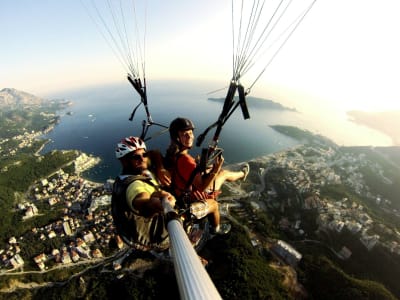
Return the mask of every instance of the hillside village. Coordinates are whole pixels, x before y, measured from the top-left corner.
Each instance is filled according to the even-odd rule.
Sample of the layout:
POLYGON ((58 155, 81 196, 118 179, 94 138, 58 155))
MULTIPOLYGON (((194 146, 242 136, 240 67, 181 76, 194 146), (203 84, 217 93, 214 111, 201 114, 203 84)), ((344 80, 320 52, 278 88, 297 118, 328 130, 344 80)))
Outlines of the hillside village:
MULTIPOLYGON (((30 201, 17 204, 17 210, 22 213, 22 219, 25 220, 47 212, 38 210, 37 206, 38 202, 47 203, 47 209, 51 210, 54 206, 63 207, 63 218, 42 228, 32 228, 30 234, 39 243, 49 239, 64 238, 75 241, 59 249, 54 249, 49 253, 38 253, 33 259, 41 270, 46 269, 45 263, 53 259, 55 263, 66 263, 76 262, 80 259, 86 259, 103 257, 101 249, 108 249, 110 239, 114 237, 112 219, 109 213, 110 195, 110 186, 88 181, 76 175, 70 175, 61 170, 50 178, 40 179, 30 192, 30 201), (105 210, 93 212, 98 206, 106 206, 105 210)), ((7 249, 0 249, 1 260, 3 264, 2 268, 18 268, 23 266, 26 259, 20 256, 21 249, 19 244, 24 244, 25 236, 9 238, 7 249)), ((81 172, 95 165, 99 159, 83 154, 75 160, 75 170, 81 172)), ((120 246, 122 241, 117 241, 120 246)))
MULTIPOLYGON (((238 205, 231 205, 233 211, 240 211, 241 201, 251 201, 253 209, 257 211, 279 209, 284 212, 294 205, 300 205, 303 210, 318 210, 317 224, 320 230, 329 230, 339 232, 346 228, 370 250, 379 243, 393 253, 400 255, 400 233, 381 224, 378 225, 393 238, 385 241, 377 234, 371 233, 371 229, 377 224, 365 210, 363 205, 346 198, 340 199, 328 199, 320 197, 319 189, 326 185, 342 183, 352 187, 358 194, 372 198, 383 207, 390 207, 390 201, 372 194, 363 181, 362 174, 358 172, 358 167, 368 162, 363 155, 341 155, 337 148, 303 145, 295 148, 256 159, 250 162, 252 169, 252 181, 245 186, 232 189, 231 200, 233 197, 238 205), (279 186, 274 182, 266 182, 266 178, 277 169, 285 170, 283 183, 292 192, 285 202, 279 199, 279 186), (304 199, 300 199, 299 195, 311 195, 304 199), (341 170, 340 174, 334 171, 334 166, 341 170)), ((104 252, 111 256, 110 243, 112 239, 119 249, 124 247, 122 241, 116 234, 110 211, 110 193, 112 181, 104 183, 95 183, 73 174, 67 174, 61 169, 51 177, 39 180, 31 190, 29 201, 18 204, 17 209, 23 213, 23 219, 32 218, 46 212, 38 210, 37 203, 47 203, 47 209, 60 206, 63 210, 63 218, 42 228, 32 228, 29 236, 39 243, 56 238, 64 240, 60 248, 55 248, 47 253, 35 253, 33 259, 38 269, 43 270, 62 264, 66 265, 82 261, 88 261, 104 258, 104 252)), ((28 238, 24 236, 10 236, 6 247, 0 250, 1 259, 0 270, 6 271, 22 268, 29 257, 20 257, 21 246, 30 247, 23 242, 28 238)), ((279 220, 279 225, 282 230, 293 230, 300 236, 308 237, 302 226, 303 219, 294 220, 290 217, 284 217, 279 220)), ((78 174, 97 163, 97 159, 83 154, 75 162, 75 169, 78 174)), ((252 210, 242 212, 239 222, 249 227, 257 222, 252 210)), ((345 259, 351 258, 351 251, 344 244, 338 255, 345 259)), ((295 253, 296 258, 294 264, 301 260, 301 255, 285 244, 286 251, 295 253)), ((382 174, 382 180, 388 182, 388 178, 384 177, 384 173, 377 165, 373 165, 378 174, 382 174)), ((253 246, 262 247, 264 245, 255 242, 253 246)), ((257 232, 251 232, 252 236, 257 236, 257 232)), ((289 257, 288 261, 293 261, 293 257, 289 257)), ((393 214, 398 212, 393 209, 393 214)))
MULTIPOLYGON (((357 194, 376 203, 383 211, 388 211, 395 216, 400 217, 398 210, 391 207, 391 201, 379 195, 374 195, 364 181, 360 168, 369 163, 373 171, 380 176, 380 180, 388 184, 393 184, 384 174, 383 168, 367 160, 364 154, 356 155, 351 155, 347 153, 343 155, 336 149, 331 148, 325 149, 319 147, 307 145, 302 145, 293 149, 254 160, 253 164, 260 167, 257 174, 260 181, 259 187, 249 192, 250 199, 258 199, 252 201, 253 207, 259 210, 263 207, 268 211, 279 209, 283 213, 291 207, 300 207, 305 210, 318 210, 318 216, 316 222, 320 230, 330 230, 339 233, 345 228, 355 236, 368 250, 372 250, 377 244, 384 246, 391 252, 400 255, 400 232, 396 229, 392 229, 385 225, 377 222, 369 215, 363 204, 345 197, 337 199, 321 197, 320 190, 323 186, 344 184, 353 190, 357 194), (275 170, 284 170, 284 174, 279 183, 275 182, 266 184, 266 179, 269 173, 274 173, 275 170), (291 191, 286 200, 279 199, 277 189, 286 189, 291 191), (375 233, 377 227, 386 236, 390 236, 390 239, 384 238, 375 233), (339 173, 333 169, 340 170, 339 173)), ((294 231, 296 235, 306 237, 307 233, 302 228, 302 219, 290 220, 287 216, 278 221, 281 229, 294 231)), ((351 251, 344 246, 343 250, 347 259, 351 256, 351 251)))
MULTIPOLYGON (((358 238, 369 251, 379 243, 393 253, 400 255, 400 232, 396 229, 392 229, 382 224, 378 224, 367 212, 362 203, 357 203, 345 197, 340 199, 328 199, 320 196, 320 189, 325 186, 342 184, 349 187, 357 194, 376 203, 380 209, 387 211, 400 218, 399 210, 392 208, 390 200, 382 198, 382 196, 373 194, 365 182, 360 168, 367 166, 380 176, 381 183, 393 184, 389 178, 385 177, 385 173, 381 166, 368 160, 364 154, 357 154, 341 153, 340 148, 309 146, 311 145, 301 145, 296 148, 256 160, 267 167, 261 170, 260 177, 261 182, 265 185, 264 180, 266 175, 274 169, 285 169, 284 183, 286 187, 291 185, 294 190, 293 197, 289 197, 286 203, 274 201, 277 193, 273 186, 268 192, 269 196, 264 201, 268 207, 279 207, 284 210, 286 206, 291 207, 291 201, 299 202, 302 209, 318 209, 317 223, 320 230, 331 230, 340 233, 345 227, 354 234, 354 238, 358 238), (392 236, 390 240, 382 239, 379 235, 374 233, 375 227, 379 227, 380 231, 385 233, 385 236, 392 236), (304 198, 298 195, 311 195, 304 198)), ((291 226, 301 235, 305 234, 301 228, 301 220, 296 220, 292 225, 285 217, 280 222, 281 229, 291 226)), ((346 258, 350 257, 351 253, 345 246, 346 258)))

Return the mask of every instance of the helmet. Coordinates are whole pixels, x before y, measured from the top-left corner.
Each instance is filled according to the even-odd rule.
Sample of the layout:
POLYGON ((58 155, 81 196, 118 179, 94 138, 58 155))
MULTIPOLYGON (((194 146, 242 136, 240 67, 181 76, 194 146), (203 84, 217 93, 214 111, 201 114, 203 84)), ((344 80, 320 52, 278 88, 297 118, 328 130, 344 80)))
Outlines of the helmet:
POLYGON ((135 151, 139 149, 143 149, 146 150, 146 146, 143 140, 137 137, 129 136, 122 140, 118 143, 115 152, 117 160, 118 159, 119 159, 130 153, 135 151))
POLYGON ((172 121, 169 127, 169 130, 171 139, 175 141, 178 140, 178 132, 182 130, 187 130, 191 129, 192 130, 195 128, 193 122, 190 120, 186 118, 184 118, 178 117, 172 121))

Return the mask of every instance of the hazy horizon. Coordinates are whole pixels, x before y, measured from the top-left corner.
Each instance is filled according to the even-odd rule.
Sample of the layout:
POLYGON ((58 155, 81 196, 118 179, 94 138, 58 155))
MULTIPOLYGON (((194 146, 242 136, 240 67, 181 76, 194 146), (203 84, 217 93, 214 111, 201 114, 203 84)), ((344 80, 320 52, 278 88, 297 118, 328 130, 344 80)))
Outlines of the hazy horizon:
MULTIPOLYGON (((310 131, 324 136, 331 139, 339 145, 348 146, 394 146, 396 139, 393 133, 382 130, 382 128, 371 123, 364 124, 362 120, 352 121, 346 111, 339 108, 333 109, 334 103, 329 106, 324 107, 312 106, 310 110, 306 105, 302 106, 293 106, 295 99, 288 97, 272 95, 269 93, 260 93, 256 90, 249 95, 274 101, 286 107, 294 108, 298 111, 296 120, 291 123, 282 125, 290 125, 297 126, 310 131)), ((175 80, 156 80, 148 82, 148 98, 150 110, 157 105, 157 101, 168 101, 168 97, 171 97, 178 92, 180 96, 185 97, 189 101, 193 98, 200 98, 205 100, 212 97, 225 97, 226 93, 226 88, 210 95, 210 92, 228 86, 222 82, 214 81, 193 81, 187 80, 183 81, 175 80)), ((102 95, 101 91, 111 90, 113 97, 132 97, 132 105, 139 102, 138 94, 133 89, 127 81, 115 84, 101 85, 65 91, 48 95, 53 98, 66 98, 73 101, 75 96, 82 97, 92 97, 94 92, 102 95)), ((132 108, 121 107, 122 111, 132 108)), ((259 120, 262 122, 268 122, 268 120, 259 120)), ((397 122, 396 118, 390 122, 397 122)), ((109 105, 113 105, 111 99, 109 105)), ((217 110, 214 114, 220 114, 217 110)), ((234 114, 240 114, 239 110, 234 114)), ((252 110, 249 115, 252 116, 252 110)), ((393 131, 398 130, 395 127, 393 131)))
MULTIPOLYGON (((400 95, 395 75, 400 66, 399 44, 395 38, 400 20, 397 15, 400 7, 397 0, 379 1, 375 0, 367 1, 357 0, 351 1, 339 0, 317 2, 299 27, 251 91, 251 95, 271 99, 290 107, 297 107, 299 111, 323 110, 328 114, 332 109, 341 113, 352 110, 373 111, 400 110, 400 95)), ((5 86, 27 91, 42 97, 66 89, 77 89, 83 86, 126 82, 124 69, 90 17, 82 4, 90 5, 90 1, 69 1, 41 2, 5 0, 0 2, 0 33, 4 42, 0 50, 0 80, 5 86)), ((150 90, 153 80, 217 80, 223 84, 214 86, 221 89, 232 78, 231 1, 207 1, 193 2, 171 1, 167 3, 156 1, 148 3, 146 22, 129 14, 130 21, 138 21, 139 31, 146 25, 146 46, 145 50, 146 75, 150 90)), ((245 89, 250 86, 255 74, 247 74, 241 79, 245 89)), ((138 3, 137 11, 139 18, 144 16, 143 3, 138 3)), ((256 67, 264 67, 266 62, 257 61, 256 67)), ((308 1, 298 1, 305 6, 308 1)))

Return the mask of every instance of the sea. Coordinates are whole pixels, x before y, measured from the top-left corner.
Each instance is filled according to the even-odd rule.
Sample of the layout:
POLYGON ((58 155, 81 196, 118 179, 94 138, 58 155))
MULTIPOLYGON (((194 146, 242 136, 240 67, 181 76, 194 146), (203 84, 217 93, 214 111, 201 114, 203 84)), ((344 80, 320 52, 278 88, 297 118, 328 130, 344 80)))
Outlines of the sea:
MULTIPOLYGON (((115 146, 123 138, 130 135, 139 136, 142 131, 142 124, 147 118, 146 112, 137 94, 128 82, 124 84, 117 84, 87 87, 77 90, 60 92, 56 97, 71 101, 72 105, 59 112, 60 122, 54 129, 43 137, 50 140, 43 149, 42 154, 55 149, 61 150, 76 149, 100 158, 101 162, 82 175, 91 181, 103 182, 118 175, 121 170, 120 163, 115 157, 115 146), (129 120, 132 111, 139 104, 132 121, 129 120)), ((225 123, 218 139, 218 146, 225 150, 223 154, 226 164, 234 164, 291 148, 299 144, 299 142, 272 129, 269 125, 291 125, 324 135, 322 129, 326 126, 328 134, 337 133, 342 144, 347 145, 343 140, 344 135, 348 135, 348 144, 355 144, 358 138, 361 145, 366 143, 360 137, 371 136, 371 130, 338 117, 336 120, 328 121, 332 116, 322 116, 319 120, 313 115, 308 116, 306 112, 266 109, 249 107, 250 119, 244 119, 239 106, 225 123)), ((158 149, 164 154, 169 142, 169 134, 166 128, 175 117, 187 117, 195 123, 195 137, 202 133, 206 128, 218 120, 222 107, 222 103, 211 101, 207 98, 224 97, 224 89, 219 95, 209 94, 211 87, 207 83, 189 82, 158 81, 147 87, 148 107, 154 125, 150 126, 146 135, 148 149, 158 149)), ((196 155, 211 142, 215 132, 215 128, 209 131, 201 146, 192 148, 192 154, 196 155)), ((279 99, 270 99, 279 103, 279 99)), ((334 140, 333 136, 325 136, 334 140)), ((383 143, 388 140, 383 137, 383 143)))

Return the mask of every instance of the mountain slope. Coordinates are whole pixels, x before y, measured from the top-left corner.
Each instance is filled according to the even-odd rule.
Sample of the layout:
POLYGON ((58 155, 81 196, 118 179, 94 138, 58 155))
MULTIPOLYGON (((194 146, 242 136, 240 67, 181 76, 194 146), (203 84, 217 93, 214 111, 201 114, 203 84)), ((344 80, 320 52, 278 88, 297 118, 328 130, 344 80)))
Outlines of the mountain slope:
POLYGON ((28 93, 11 88, 5 88, 0 91, 0 109, 5 108, 26 107, 26 106, 39 105, 48 100, 46 100, 38 97, 28 93))

